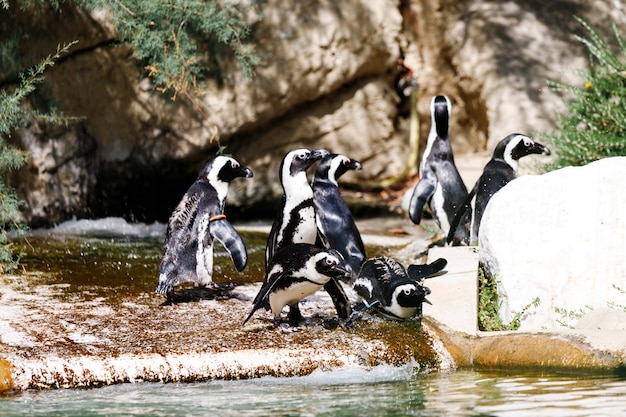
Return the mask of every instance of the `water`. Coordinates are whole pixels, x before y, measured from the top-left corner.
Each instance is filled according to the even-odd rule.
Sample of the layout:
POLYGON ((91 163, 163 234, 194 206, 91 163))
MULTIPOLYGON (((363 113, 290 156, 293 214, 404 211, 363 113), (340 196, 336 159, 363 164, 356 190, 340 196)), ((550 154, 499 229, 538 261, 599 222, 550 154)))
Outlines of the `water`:
MULTIPOLYGON (((614 376, 564 375, 552 373, 524 373, 484 372, 467 370, 426 374, 416 372, 413 367, 377 366, 371 370, 349 369, 327 372, 316 371, 305 377, 283 378, 264 378, 242 381, 213 381, 201 383, 177 384, 136 383, 88 389, 62 389, 50 391, 28 391, 0 396, 0 416, 22 415, 41 416, 112 416, 116 415, 149 416, 179 415, 248 416, 405 416, 600 416, 626 415, 626 380, 614 376)), ((75 236, 66 238, 35 233, 28 238, 37 250, 29 250, 23 261, 28 267, 42 272, 55 283, 66 283, 68 290, 81 291, 101 297, 124 285, 124 292, 153 292, 165 225, 130 225, 111 219, 93 223, 71 222, 60 226, 56 232, 75 236), (90 281, 94 275, 101 277, 96 285, 90 281)), ((244 280, 255 280, 261 277, 243 276, 244 280)), ((252 253, 262 262, 262 249, 258 254, 252 253)))
POLYGON ((626 414, 626 381, 615 377, 592 377, 551 374, 524 373, 512 374, 468 371, 428 374, 413 373, 410 368, 395 368, 380 365, 371 371, 347 370, 328 372, 315 372, 307 377, 287 378, 266 378, 242 381, 216 381, 188 384, 160 384, 148 383, 126 384, 93 389, 38 392, 27 392, 0 399, 0 415, 63 416, 112 416, 117 415, 150 416, 182 415, 241 416, 439 416, 616 416, 626 414))

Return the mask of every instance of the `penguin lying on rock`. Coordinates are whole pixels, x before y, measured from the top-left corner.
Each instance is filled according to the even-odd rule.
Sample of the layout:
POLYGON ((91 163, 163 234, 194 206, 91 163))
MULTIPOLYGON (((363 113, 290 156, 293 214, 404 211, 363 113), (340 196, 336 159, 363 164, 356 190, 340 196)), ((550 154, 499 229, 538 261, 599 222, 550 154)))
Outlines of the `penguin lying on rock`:
MULTIPOLYGON (((276 323, 280 321, 282 309, 286 306, 290 306, 290 311, 295 308, 302 299, 315 293, 330 281, 336 279, 348 280, 351 276, 352 270, 339 251, 332 249, 324 249, 311 244, 303 243, 297 243, 285 247, 277 251, 268 265, 265 278, 260 290, 253 302, 253 309, 242 324, 245 324, 260 307, 271 310, 276 323)), ((289 315, 289 324, 296 327, 299 323, 300 317, 294 320, 294 316, 289 315)))
POLYGON ((516 178, 520 158, 533 154, 551 155, 550 149, 542 144, 535 142, 528 136, 516 133, 507 136, 498 143, 490 160, 485 166, 483 172, 459 209, 452 222, 447 239, 448 243, 452 241, 456 234, 455 229, 465 227, 459 224, 466 213, 471 212, 471 201, 476 196, 471 223, 469 243, 474 245, 478 239, 478 233, 483 214, 491 197, 509 182, 516 178))
MULTIPOLYGON (((318 233, 316 220, 313 190, 308 182, 306 172, 315 162, 330 154, 326 149, 319 149, 311 150, 302 148, 289 151, 283 158, 279 170, 280 181, 284 191, 280 209, 274 221, 268 237, 265 256, 266 266, 266 273, 275 253, 286 246, 297 243, 316 244, 318 233)), ((325 285, 325 289, 331 297, 340 318, 347 319, 351 312, 351 306, 347 296, 340 283, 331 278, 325 285)), ((290 321, 297 322, 302 319, 297 303, 290 307, 290 321)))
POLYGON ((422 302, 431 303, 425 298, 431 291, 420 283, 423 279, 445 274, 443 270, 447 263, 446 259, 440 258, 430 264, 418 265, 410 265, 407 270, 399 262, 387 257, 371 258, 365 262, 353 286, 354 290, 362 298, 354 308, 354 312, 347 323, 352 323, 366 311, 372 309, 384 317, 394 320, 405 320, 415 317, 421 318, 422 302))
POLYGON ((357 274, 366 257, 363 241, 349 209, 342 198, 338 185, 338 178, 349 170, 361 170, 362 166, 360 162, 343 155, 331 154, 322 159, 316 169, 312 184, 318 235, 318 246, 337 249, 351 266, 353 272, 357 274))
POLYGON ((239 177, 251 178, 253 174, 249 168, 240 165, 235 159, 224 156, 218 156, 208 161, 199 173, 197 180, 190 187, 170 217, 168 224, 156 293, 167 293, 169 299, 175 286, 187 282, 192 282, 199 286, 216 288, 217 286, 212 280, 214 239, 219 240, 228 251, 237 270, 242 272, 247 262, 247 254, 244 242, 225 216, 224 209, 229 183, 239 177))
MULTIPOLYGON (((451 106, 449 99, 445 96, 434 96, 431 102, 431 128, 428 138, 427 145, 420 164, 420 180, 416 185, 409 204, 409 215, 412 222, 416 224, 420 223, 425 204, 427 203, 437 223, 446 237, 449 233, 452 221, 456 213, 462 205, 468 193, 455 164, 451 144, 449 138, 449 121, 451 106)), ((468 240, 467 228, 459 228, 453 235, 453 245, 459 245, 468 240)), ((468 214, 462 219, 464 224, 470 222, 468 214)))

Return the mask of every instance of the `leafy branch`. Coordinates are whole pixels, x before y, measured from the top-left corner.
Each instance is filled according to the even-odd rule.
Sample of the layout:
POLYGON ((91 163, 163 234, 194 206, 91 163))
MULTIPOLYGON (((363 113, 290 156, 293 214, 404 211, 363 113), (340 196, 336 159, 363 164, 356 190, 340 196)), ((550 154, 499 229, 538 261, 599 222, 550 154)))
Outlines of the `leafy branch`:
POLYGON ((71 121, 78 120, 74 117, 67 117, 54 113, 43 114, 32 109, 24 109, 21 104, 27 96, 35 90, 36 86, 42 82, 44 71, 51 67, 78 42, 74 41, 58 47, 55 53, 45 58, 36 66, 20 77, 21 81, 18 87, 11 93, 0 91, 0 274, 16 269, 20 257, 15 258, 7 235, 10 230, 23 231, 26 227, 20 223, 19 207, 21 203, 15 191, 5 181, 4 174, 11 170, 18 169, 27 162, 28 154, 8 144, 5 139, 13 129, 20 127, 25 121, 33 118, 49 122, 68 124, 71 121))

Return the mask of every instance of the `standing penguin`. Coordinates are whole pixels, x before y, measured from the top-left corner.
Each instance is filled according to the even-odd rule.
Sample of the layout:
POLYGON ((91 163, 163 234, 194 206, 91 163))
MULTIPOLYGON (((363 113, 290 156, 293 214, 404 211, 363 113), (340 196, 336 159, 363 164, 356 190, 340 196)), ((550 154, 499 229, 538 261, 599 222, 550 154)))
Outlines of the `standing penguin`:
MULTIPOLYGON (((449 135, 449 119, 451 111, 451 104, 449 98, 440 95, 433 98, 431 102, 431 128, 428 138, 427 145, 420 164, 420 179, 415 188, 409 204, 409 215, 412 223, 419 224, 425 204, 428 203, 434 217, 445 236, 449 233, 451 222, 467 195, 467 189, 455 165, 449 135)), ((457 245, 467 240, 467 230, 462 227, 455 232, 453 244, 457 245)), ((469 216, 466 216, 464 223, 469 223, 469 216)))
POLYGON ((251 178, 253 174, 249 168, 240 165, 235 159, 224 156, 218 156, 208 161, 199 173, 197 180, 190 187, 170 217, 168 224, 156 293, 167 293, 169 297, 175 286, 187 282, 194 282, 196 286, 215 286, 212 280, 213 258, 213 239, 219 240, 228 251, 237 270, 241 271, 245 268, 247 261, 246 249, 243 241, 237 232, 227 220, 224 213, 224 209, 229 183, 239 177, 251 178))
POLYGON ((431 291, 420 283, 425 278, 443 274, 447 261, 441 258, 427 265, 410 265, 408 271, 399 263, 393 259, 387 257, 371 258, 365 262, 353 287, 355 291, 361 298, 355 307, 355 311, 349 321, 350 324, 365 311, 371 308, 381 315, 394 320, 405 320, 417 316, 421 316, 421 307, 423 302, 428 302, 426 297, 431 291))
MULTIPOLYGON (((336 279, 348 279, 352 273, 350 266, 339 252, 334 249, 324 249, 311 244, 303 243, 299 243, 286 246, 277 251, 268 265, 264 282, 253 303, 253 309, 242 324, 245 324, 259 308, 263 307, 271 311, 276 322, 280 320, 281 312, 286 305, 290 306, 290 312, 297 308, 299 301, 321 289, 325 284, 336 279)), ((296 326, 301 318, 295 319, 290 313, 289 322, 292 326, 296 326)))
POLYGON ((344 201, 339 190, 337 181, 339 177, 349 170, 361 170, 362 166, 360 162, 338 154, 332 154, 323 158, 316 169, 312 184, 317 225, 321 246, 337 249, 350 265, 354 273, 357 274, 366 257, 365 248, 360 233, 354 221, 351 213, 344 201))
MULTIPOLYGON (((281 206, 278 214, 274 221, 268 237, 265 256, 266 272, 275 253, 285 246, 296 243, 304 243, 315 244, 318 234, 315 215, 315 208, 312 189, 308 182, 306 170, 316 162, 330 154, 326 149, 311 150, 307 149, 294 149, 286 154, 281 163, 279 170, 280 181, 284 191, 281 206)), ((351 307, 347 296, 340 283, 332 278, 324 287, 333 300, 339 316, 344 319, 348 318, 351 312, 351 307)), ((290 308, 290 320, 295 322, 302 319, 297 303, 290 308)))
POLYGON ((308 181, 306 172, 314 163, 329 154, 328 150, 320 149, 314 150, 304 149, 293 149, 283 157, 279 170, 279 176, 283 191, 281 207, 272 225, 268 238, 265 255, 266 270, 275 252, 285 246, 295 243, 307 243, 314 244, 317 236, 317 228, 315 218, 315 208, 313 200, 313 191, 308 181))
POLYGON ((498 143, 490 160, 484 168, 483 172, 466 198, 454 219, 447 239, 449 243, 454 237, 454 230, 458 225, 461 218, 471 211, 471 202, 474 196, 476 197, 471 222, 471 233, 469 242, 473 244, 477 241, 480 223, 487 204, 493 195, 509 182, 516 178, 520 158, 532 154, 541 154, 550 155, 550 149, 542 144, 535 142, 528 136, 515 133, 507 136, 498 143))

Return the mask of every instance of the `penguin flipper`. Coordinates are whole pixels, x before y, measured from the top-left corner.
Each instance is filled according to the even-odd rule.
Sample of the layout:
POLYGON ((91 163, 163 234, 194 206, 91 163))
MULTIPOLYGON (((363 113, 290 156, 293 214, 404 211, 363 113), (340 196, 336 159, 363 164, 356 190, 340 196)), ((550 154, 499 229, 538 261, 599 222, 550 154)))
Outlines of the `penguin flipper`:
POLYGON ((261 288, 255 298, 253 302, 253 307, 251 311, 242 324, 246 324, 246 323, 258 309, 262 307, 268 296, 272 290, 281 279, 285 275, 281 272, 271 276, 262 284, 261 288))
POLYGON ((407 271, 410 278, 416 281, 419 281, 424 278, 429 278, 442 275, 448 272, 442 270, 447 264, 447 260, 443 258, 438 258, 438 259, 429 264, 418 265, 414 264, 408 266, 407 271))
POLYGON ((331 298, 336 309, 339 318, 344 319, 348 319, 351 314, 351 306, 348 298, 343 288, 336 278, 331 278, 328 283, 324 285, 324 288, 331 298))
POLYGON ((247 263, 247 253, 245 245, 241 237, 231 224, 224 218, 210 222, 209 232, 213 238, 219 240, 228 252, 237 270, 242 271, 245 267, 247 263))
POLYGON ((421 178, 415 188, 410 201, 408 210, 410 219, 414 224, 418 224, 421 222, 421 218, 424 206, 432 196, 436 188, 437 183, 435 178, 426 174, 425 176, 421 178))

